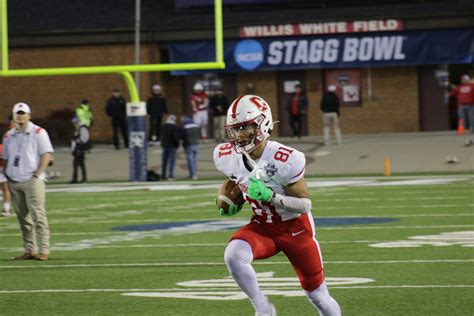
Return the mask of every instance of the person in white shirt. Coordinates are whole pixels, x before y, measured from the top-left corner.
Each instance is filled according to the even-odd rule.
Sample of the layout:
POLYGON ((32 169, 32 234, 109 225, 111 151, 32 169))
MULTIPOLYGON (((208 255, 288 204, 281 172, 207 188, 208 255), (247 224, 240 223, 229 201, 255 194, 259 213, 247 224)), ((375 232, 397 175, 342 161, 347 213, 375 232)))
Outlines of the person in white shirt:
MULTIPOLYGON (((329 293, 326 285, 321 252, 315 236, 315 226, 311 212, 312 204, 304 177, 305 165, 305 155, 298 150, 269 139, 274 124, 270 107, 264 99, 255 95, 244 95, 234 101, 227 112, 226 129, 229 142, 216 146, 213 157, 216 167, 239 186, 245 199, 249 203, 253 213, 249 223, 234 233, 225 251, 225 261, 228 269, 237 284, 249 298, 255 310, 257 316, 264 316, 276 315, 276 309, 259 287, 256 273, 252 265, 252 261, 269 258, 282 251, 287 256, 297 275, 308 299, 322 316, 341 316, 340 306, 329 293)), ((234 216, 242 209, 242 205, 233 204, 227 211, 219 209, 221 216, 234 216)))
POLYGON ((53 148, 47 131, 31 122, 31 108, 25 103, 16 103, 13 108, 13 117, 14 127, 4 134, 3 141, 3 150, 2 157, 4 161, 4 172, 7 177, 12 199, 21 228, 24 248, 24 254, 13 259, 18 260, 25 260, 36 259, 44 261, 49 259, 49 247, 50 231, 45 206, 45 183, 46 177, 45 170, 53 159, 53 148))

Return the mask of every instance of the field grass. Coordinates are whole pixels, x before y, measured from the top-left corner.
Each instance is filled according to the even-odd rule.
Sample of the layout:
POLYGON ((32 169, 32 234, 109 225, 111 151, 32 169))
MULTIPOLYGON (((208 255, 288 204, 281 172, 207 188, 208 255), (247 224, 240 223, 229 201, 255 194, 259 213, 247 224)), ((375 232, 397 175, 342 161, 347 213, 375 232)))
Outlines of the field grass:
MULTIPOLYGON (((217 189, 210 187, 181 190, 129 190, 91 193, 62 191, 61 186, 50 186, 53 192, 47 193, 47 206, 52 234, 52 252, 50 261, 12 261, 11 257, 22 253, 18 222, 14 216, 0 220, 0 315, 254 315, 248 299, 243 299, 229 278, 223 259, 225 246, 233 231, 251 215, 247 206, 236 218, 223 218, 218 215, 213 200, 217 189), (130 225, 155 227, 151 230, 122 230, 130 225)), ((330 292, 340 304, 345 315, 474 315, 474 181, 472 177, 465 177, 460 180, 437 185, 426 185, 380 182, 381 186, 364 186, 348 185, 311 187, 311 192, 318 239, 321 246, 330 292), (414 236, 425 243, 416 247, 372 246, 376 244, 404 241, 403 245, 413 245, 414 236), (341 278, 365 278, 367 283, 344 284, 341 278), (370 218, 374 223, 363 223, 370 218)), ((284 256, 280 254, 272 258, 256 262, 255 268, 262 278, 262 286, 269 294, 280 315, 313 315, 317 314, 301 292, 294 272, 284 256)), ((99 184, 97 190, 115 186, 99 184)), ((86 185, 72 188, 90 188, 94 185, 86 185)))

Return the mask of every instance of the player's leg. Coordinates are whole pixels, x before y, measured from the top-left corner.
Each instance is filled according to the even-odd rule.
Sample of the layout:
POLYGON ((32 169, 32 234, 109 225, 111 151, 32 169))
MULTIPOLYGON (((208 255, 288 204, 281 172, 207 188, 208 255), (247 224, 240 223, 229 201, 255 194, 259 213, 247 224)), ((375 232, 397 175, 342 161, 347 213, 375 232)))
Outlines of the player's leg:
POLYGON ((119 128, 120 128, 118 119, 114 119, 116 118, 112 119, 113 138, 113 144, 116 150, 120 148, 119 135, 119 128))
POLYGON ((310 291, 305 290, 305 294, 314 307, 319 311, 320 315, 327 316, 337 316, 341 315, 341 310, 339 305, 332 296, 331 298, 325 282, 323 282, 317 289, 310 291))
POLYGON ((231 275, 242 290, 249 298, 258 316, 259 315, 276 315, 274 307, 261 290, 258 284, 256 272, 251 264, 252 260, 267 258, 274 255, 279 251, 272 239, 266 235, 258 224, 250 223, 235 233, 225 251, 225 261, 231 275))
POLYGON ((288 230, 284 230, 276 240, 277 244, 287 256, 296 272, 307 297, 320 314, 326 316, 341 315, 341 311, 337 302, 330 296, 324 281, 324 277, 322 257, 318 243, 314 236, 314 225, 311 213, 309 213, 301 216, 293 222, 288 230))
POLYGON ((324 144, 326 145, 330 145, 330 118, 328 113, 324 113, 323 116, 323 126, 324 144))
POLYGON ((335 116, 333 117, 334 123, 334 129, 336 140, 338 145, 341 145, 342 143, 341 131, 340 129, 339 122, 339 118, 337 114, 337 113, 332 114, 335 116))
POLYGON ((207 140, 208 138, 208 111, 204 110, 199 112, 201 116, 201 134, 204 140, 207 140))
POLYGON ((10 199, 11 199, 6 177, 4 176, 2 171, 0 171, 0 181, 2 189, 3 203, 3 209, 1 215, 2 216, 6 217, 10 215, 10 199))

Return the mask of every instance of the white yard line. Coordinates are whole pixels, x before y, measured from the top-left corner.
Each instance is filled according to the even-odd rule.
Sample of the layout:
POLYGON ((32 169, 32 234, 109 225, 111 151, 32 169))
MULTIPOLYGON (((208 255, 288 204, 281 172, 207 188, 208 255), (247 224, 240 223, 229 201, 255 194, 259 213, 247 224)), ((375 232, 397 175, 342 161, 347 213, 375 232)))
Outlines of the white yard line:
MULTIPOLYGON (((228 243, 185 243, 183 244, 144 244, 122 245, 102 245, 93 247, 93 249, 116 249, 143 248, 163 248, 186 247, 223 247, 228 245, 228 243)), ((394 240, 355 240, 335 241, 333 240, 329 241, 325 241, 317 240, 321 244, 356 244, 377 243, 390 242, 394 240)), ((20 247, 0 247, 0 252, 16 252, 24 250, 20 247)), ((62 251, 71 251, 69 250, 55 249, 54 245, 50 250, 55 252, 62 251)))
MULTIPOLYGON (((182 288, 140 289, 133 288, 129 289, 48 289, 26 290, 0 290, 0 294, 4 294, 45 293, 80 293, 115 292, 176 292, 190 290, 186 288, 182 288)), ((453 284, 455 285, 380 285, 362 286, 358 285, 350 286, 328 286, 332 289, 396 289, 400 288, 407 289, 440 288, 474 288, 474 285, 465 284, 467 285, 453 284)), ((235 291, 235 289, 211 288, 192 288, 192 291, 221 291, 224 293, 227 291, 235 291)), ((279 290, 284 290, 287 288, 279 288, 279 290)), ((292 290, 295 288, 288 288, 288 290, 292 290)))
MULTIPOLYGON (((36 265, 14 265, 0 266, 0 269, 29 269, 48 268, 52 269, 61 268, 88 268, 111 267, 137 267, 182 266, 207 266, 226 265, 223 261, 221 262, 190 262, 168 263, 165 262, 161 263, 120 263, 122 264, 115 263, 79 264, 44 264, 40 263, 36 265)), ((424 263, 470 263, 474 262, 474 259, 436 259, 432 260, 424 259, 414 259, 412 260, 385 260, 363 261, 325 261, 325 264, 381 264, 424 263)), ((252 263, 255 265, 272 265, 289 264, 288 261, 257 261, 252 263)))

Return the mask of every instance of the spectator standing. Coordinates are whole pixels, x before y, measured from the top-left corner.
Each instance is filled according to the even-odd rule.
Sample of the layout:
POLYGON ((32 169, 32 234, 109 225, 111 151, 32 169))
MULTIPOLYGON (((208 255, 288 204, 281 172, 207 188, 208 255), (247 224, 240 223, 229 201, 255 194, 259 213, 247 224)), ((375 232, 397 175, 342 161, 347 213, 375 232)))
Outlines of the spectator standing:
POLYGON ((127 149, 129 145, 128 134, 127 120, 126 109, 126 100, 122 97, 119 89, 114 89, 112 93, 112 97, 108 100, 106 105, 105 110, 107 114, 111 119, 112 126, 113 130, 113 143, 116 150, 120 149, 119 130, 122 135, 124 145, 127 149))
POLYGON ((196 83, 193 88, 193 91, 190 97, 190 101, 193 113, 193 120, 200 128, 201 133, 200 134, 200 138, 206 142, 207 142, 208 138, 208 111, 209 101, 208 96, 204 89, 203 85, 200 83, 196 83))
POLYGON ((80 105, 76 108, 75 113, 76 116, 80 119, 81 123, 89 128, 91 128, 91 127, 93 123, 93 116, 89 102, 87 99, 83 99, 80 105))
POLYGON ((213 112, 213 119, 214 137, 217 143, 226 142, 225 127, 226 117, 227 111, 229 107, 229 102, 227 98, 224 94, 222 89, 220 87, 214 96, 210 98, 210 107, 213 112))
MULTIPOLYGON (((7 179, 4 174, 4 169, 3 160, 0 160, 0 183, 2 191, 3 207, 1 214, 2 217, 8 217, 10 214, 10 203, 11 197, 10 192, 8 186, 7 179)), ((3 150, 3 146, 1 143, 0 145, 0 155, 2 155, 3 150)))
POLYGON ((333 128, 336 139, 338 145, 342 144, 341 130, 340 132, 339 121, 340 112, 339 108, 340 106, 339 99, 335 92, 337 87, 334 85, 329 85, 327 89, 329 90, 325 93, 324 92, 321 102, 321 109, 323 113, 324 135, 324 145, 330 145, 330 129, 333 128))
POLYGON ((149 133, 150 141, 155 143, 160 141, 161 137, 161 133, 162 121, 164 115, 168 114, 167 103, 165 98, 162 93, 162 89, 160 85, 156 84, 152 86, 152 95, 148 98, 147 103, 147 112, 149 116, 149 127, 150 131, 149 133))
POLYGON ((301 138, 303 125, 303 119, 307 113, 308 103, 307 97, 304 93, 300 84, 296 84, 295 87, 295 92, 289 100, 287 107, 290 117, 290 125, 293 131, 293 137, 301 138))
POLYGON ((191 117, 187 116, 183 116, 182 121, 181 133, 181 137, 183 141, 183 147, 185 151, 189 173, 189 178, 194 180, 198 180, 197 173, 197 167, 198 149, 200 130, 198 125, 194 123, 191 117))
POLYGON ((73 157, 73 171, 72 180, 69 182, 72 184, 77 183, 82 183, 87 182, 87 175, 85 163, 85 156, 87 152, 91 149, 90 142, 90 133, 89 128, 82 124, 78 117, 74 117, 72 120, 75 128, 71 144, 71 148, 73 157), (81 168, 82 177, 80 182, 78 180, 78 168, 81 168))
MULTIPOLYGON (((461 84, 458 86, 453 88, 449 94, 451 96, 456 96, 458 104, 458 116, 464 128, 470 127, 471 134, 474 134, 474 83, 470 82, 470 78, 467 74, 461 75, 461 84)), ((465 139, 465 145, 469 146, 473 143, 473 139, 465 139)))
POLYGON ((53 159, 53 148, 47 131, 31 122, 31 108, 25 103, 16 103, 13 108, 13 115, 14 127, 5 134, 3 140, 3 151, 2 156, 5 168, 4 172, 8 182, 12 199, 21 228, 24 248, 24 254, 13 259, 18 260, 25 260, 36 259, 44 261, 49 258, 50 232, 45 206, 45 183, 46 175, 45 170, 53 159), (36 251, 37 245, 39 252, 36 251))
POLYGON ((161 135, 162 157, 162 178, 167 179, 171 181, 174 180, 174 170, 176 158, 176 153, 179 146, 180 137, 179 132, 180 134, 179 128, 176 123, 176 116, 172 114, 168 116, 165 124, 162 126, 161 135), (168 162, 169 164, 169 172, 167 178, 167 172, 168 162))

